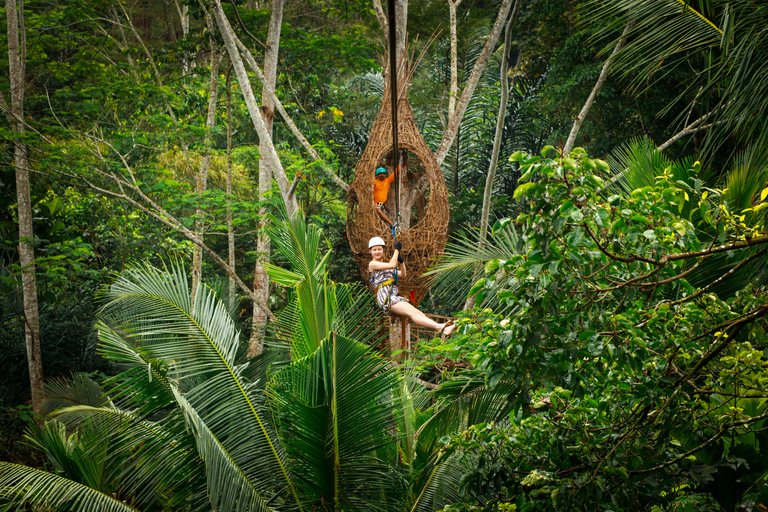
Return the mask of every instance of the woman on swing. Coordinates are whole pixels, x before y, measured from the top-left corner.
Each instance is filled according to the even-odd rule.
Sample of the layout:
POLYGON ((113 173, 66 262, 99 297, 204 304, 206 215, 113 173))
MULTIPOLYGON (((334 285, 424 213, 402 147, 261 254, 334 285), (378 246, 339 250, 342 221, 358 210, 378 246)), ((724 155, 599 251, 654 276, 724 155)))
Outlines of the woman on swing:
POLYGON ((369 249, 373 258, 369 263, 369 282, 376 290, 376 299, 379 306, 386 313, 392 313, 410 318, 413 322, 421 326, 435 330, 442 336, 450 336, 456 328, 451 319, 444 323, 439 323, 431 319, 411 304, 404 298, 398 295, 398 289, 395 282, 395 271, 400 264, 399 277, 405 279, 406 271, 404 260, 400 254, 403 246, 399 241, 395 241, 394 246, 395 250, 390 260, 385 262, 385 243, 381 237, 372 237, 369 242, 369 249))

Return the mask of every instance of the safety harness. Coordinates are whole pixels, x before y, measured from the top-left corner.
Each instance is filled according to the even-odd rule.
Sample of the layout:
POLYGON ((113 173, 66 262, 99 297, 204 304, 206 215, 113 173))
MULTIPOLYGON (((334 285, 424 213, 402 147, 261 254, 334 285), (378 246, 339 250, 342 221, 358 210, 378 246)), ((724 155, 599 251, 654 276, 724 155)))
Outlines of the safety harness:
MULTIPOLYGON (((381 283, 377 287, 377 291, 384 287, 392 284, 396 284, 397 281, 395 273, 395 277, 387 280, 381 283)), ((387 295, 385 302, 386 309, 388 310, 391 304, 391 300, 393 289, 394 291, 394 286, 390 288, 390 292, 387 295)))

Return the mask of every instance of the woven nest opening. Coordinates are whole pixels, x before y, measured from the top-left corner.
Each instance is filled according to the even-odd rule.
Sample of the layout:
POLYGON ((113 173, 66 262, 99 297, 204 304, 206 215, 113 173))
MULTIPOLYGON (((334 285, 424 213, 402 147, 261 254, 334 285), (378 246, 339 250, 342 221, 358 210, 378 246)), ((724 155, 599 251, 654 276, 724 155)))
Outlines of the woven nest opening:
MULTIPOLYGON (((429 290, 430 280, 422 276, 443 251, 446 243, 449 213, 448 192, 444 182, 443 174, 431 151, 418 131, 412 112, 405 98, 401 97, 398 103, 398 144, 401 166, 396 180, 400 180, 401 241, 407 268, 407 277, 399 281, 400 294, 406 297, 410 297, 415 305, 419 304, 429 290)), ((367 282, 368 274, 368 264, 371 258, 367 244, 370 237, 379 236, 385 240, 388 256, 392 255, 394 238, 391 230, 376 212, 373 197, 374 172, 377 167, 384 167, 390 172, 394 169, 389 95, 385 93, 385 98, 376 121, 372 127, 368 145, 356 167, 355 177, 350 187, 347 208, 347 236, 363 279, 367 282)), ((397 213, 396 202, 397 186, 394 181, 390 187, 387 202, 389 217, 395 222, 397 213)))

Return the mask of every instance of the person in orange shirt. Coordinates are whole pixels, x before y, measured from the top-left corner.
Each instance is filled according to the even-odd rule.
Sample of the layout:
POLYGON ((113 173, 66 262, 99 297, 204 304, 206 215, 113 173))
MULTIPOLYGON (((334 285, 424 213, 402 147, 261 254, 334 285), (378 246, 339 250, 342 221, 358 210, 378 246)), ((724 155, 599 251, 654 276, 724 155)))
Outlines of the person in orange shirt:
POLYGON ((374 189, 374 201, 378 215, 388 226, 392 226, 393 223, 387 214, 387 210, 386 206, 388 195, 389 187, 396 177, 399 166, 398 165, 393 173, 388 176, 387 171, 384 167, 379 167, 375 170, 374 189))

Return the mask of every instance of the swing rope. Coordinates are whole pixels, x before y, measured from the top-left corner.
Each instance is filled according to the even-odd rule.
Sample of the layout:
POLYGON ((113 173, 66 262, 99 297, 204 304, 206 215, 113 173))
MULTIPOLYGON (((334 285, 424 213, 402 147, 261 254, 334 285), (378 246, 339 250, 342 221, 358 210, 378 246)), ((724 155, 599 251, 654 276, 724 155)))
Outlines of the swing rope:
POLYGON ((399 96, 397 85, 396 25, 396 17, 395 6, 396 0, 387 0, 387 5, 389 29, 390 84, 390 88, 392 115, 392 140, 393 144, 392 161, 397 173, 395 181, 396 185, 396 213, 395 222, 392 227, 394 240, 398 240, 401 231, 400 224, 401 219, 400 210, 400 164, 398 142, 398 120, 397 115, 399 96))
MULTIPOLYGON (((395 181, 396 185, 396 196, 395 200, 396 208, 396 215, 394 224, 392 226, 392 232, 394 240, 398 241, 401 230, 400 223, 401 219, 400 212, 400 180, 401 182, 398 140, 398 122, 397 115, 399 95, 397 87, 397 66, 396 43, 396 19, 395 4, 396 0, 387 0, 387 5, 389 29, 390 84, 390 88, 392 115, 392 140, 393 144, 392 161, 395 167, 396 177, 395 181)), ((396 265, 394 271, 394 282, 397 286, 398 276, 398 266, 396 265)))

